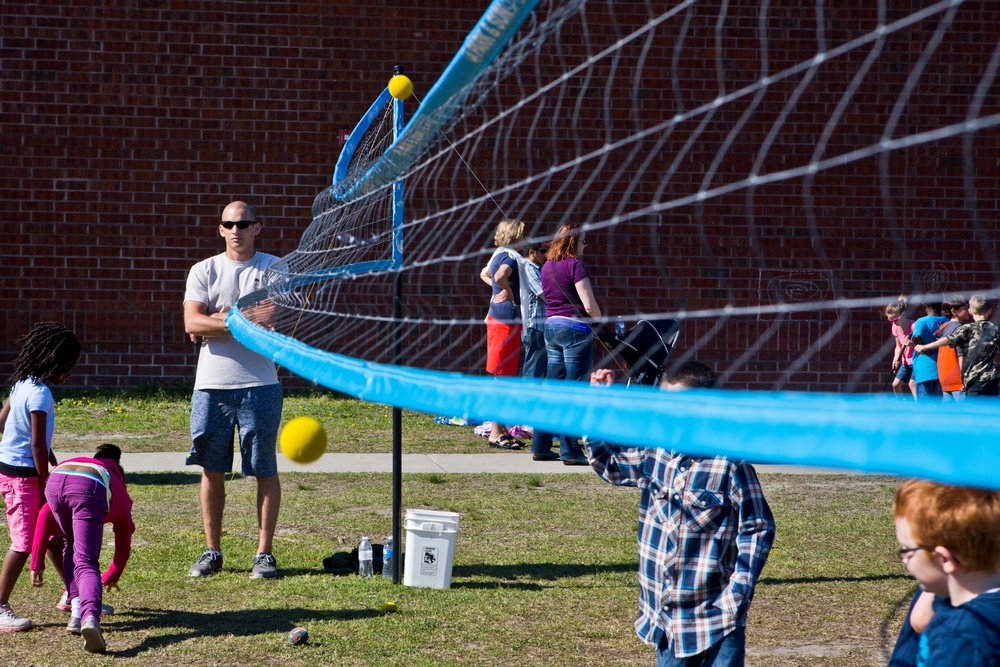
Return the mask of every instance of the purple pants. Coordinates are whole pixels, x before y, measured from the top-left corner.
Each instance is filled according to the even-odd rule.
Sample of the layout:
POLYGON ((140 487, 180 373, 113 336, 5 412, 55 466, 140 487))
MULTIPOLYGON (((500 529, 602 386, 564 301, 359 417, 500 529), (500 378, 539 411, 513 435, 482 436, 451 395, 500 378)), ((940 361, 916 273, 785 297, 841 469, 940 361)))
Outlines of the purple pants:
POLYGON ((102 586, 99 562, 107 504, 107 494, 102 484, 95 480, 84 476, 57 473, 49 476, 45 492, 46 499, 66 540, 63 559, 68 601, 79 595, 81 620, 91 616, 100 619, 102 600, 102 586))

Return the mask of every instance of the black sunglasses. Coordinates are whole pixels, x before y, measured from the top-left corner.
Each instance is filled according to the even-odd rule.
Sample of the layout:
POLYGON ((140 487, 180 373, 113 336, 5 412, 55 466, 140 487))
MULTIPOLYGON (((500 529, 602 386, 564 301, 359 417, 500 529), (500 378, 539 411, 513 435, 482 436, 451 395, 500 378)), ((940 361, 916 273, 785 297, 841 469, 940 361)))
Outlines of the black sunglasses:
POLYGON ((221 224, 225 229, 232 229, 235 225, 238 229, 242 230, 246 229, 252 225, 258 222, 255 220, 243 220, 239 221, 222 221, 221 224))

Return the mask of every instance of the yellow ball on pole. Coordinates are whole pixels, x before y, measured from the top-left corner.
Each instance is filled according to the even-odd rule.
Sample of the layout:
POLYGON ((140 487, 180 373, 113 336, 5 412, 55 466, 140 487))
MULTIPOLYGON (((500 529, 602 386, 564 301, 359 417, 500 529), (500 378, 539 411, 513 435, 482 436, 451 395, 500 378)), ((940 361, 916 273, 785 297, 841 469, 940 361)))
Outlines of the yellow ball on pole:
POLYGON ((327 436, 321 422, 311 417, 302 416, 291 419, 284 427, 279 437, 279 442, 282 452, 291 460, 298 463, 311 463, 319 459, 325 451, 327 444, 327 436))
POLYGON ((402 74, 397 74, 392 77, 388 84, 388 89, 391 96, 396 99, 405 100, 409 98, 413 92, 413 85, 410 79, 406 76, 402 74))

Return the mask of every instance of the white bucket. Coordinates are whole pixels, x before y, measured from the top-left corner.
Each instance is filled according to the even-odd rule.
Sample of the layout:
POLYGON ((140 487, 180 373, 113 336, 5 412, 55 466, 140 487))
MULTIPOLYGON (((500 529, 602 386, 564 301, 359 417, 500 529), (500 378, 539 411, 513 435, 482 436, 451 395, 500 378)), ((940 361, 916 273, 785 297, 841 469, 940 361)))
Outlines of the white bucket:
POLYGON ((411 511, 407 512, 405 523, 406 536, 404 578, 403 583, 407 586, 442 589, 450 587, 454 558, 455 543, 458 532, 457 514, 452 513, 456 518, 454 522, 442 517, 436 520, 432 517, 411 516, 411 511))
POLYGON ((428 510, 423 509, 407 509, 405 519, 411 519, 423 522, 441 523, 446 525, 451 524, 455 531, 459 531, 460 518, 460 514, 455 512, 428 510))

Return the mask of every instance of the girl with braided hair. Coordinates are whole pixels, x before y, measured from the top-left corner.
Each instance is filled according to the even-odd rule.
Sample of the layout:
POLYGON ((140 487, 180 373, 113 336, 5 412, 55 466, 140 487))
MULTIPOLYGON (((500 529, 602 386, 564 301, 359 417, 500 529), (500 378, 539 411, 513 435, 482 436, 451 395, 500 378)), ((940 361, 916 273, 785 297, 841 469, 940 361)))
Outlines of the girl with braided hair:
POLYGON ((14 364, 15 370, 10 379, 12 386, 10 394, 0 410, 0 492, 4 500, 12 544, 0 568, 0 631, 17 631, 32 628, 30 619, 17 616, 9 605, 9 597, 30 555, 35 526, 49 473, 49 464, 57 464, 51 450, 55 407, 49 384, 58 384, 66 380, 79 358, 82 347, 73 332, 56 322, 39 323, 20 341, 21 351, 14 364))

